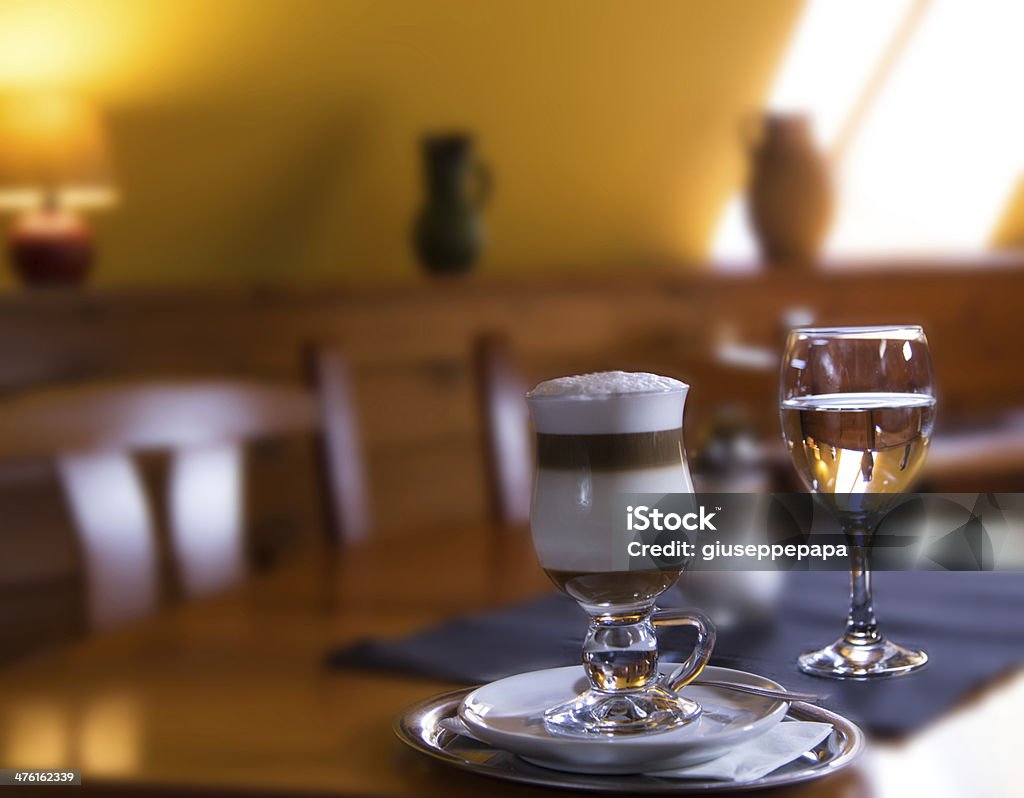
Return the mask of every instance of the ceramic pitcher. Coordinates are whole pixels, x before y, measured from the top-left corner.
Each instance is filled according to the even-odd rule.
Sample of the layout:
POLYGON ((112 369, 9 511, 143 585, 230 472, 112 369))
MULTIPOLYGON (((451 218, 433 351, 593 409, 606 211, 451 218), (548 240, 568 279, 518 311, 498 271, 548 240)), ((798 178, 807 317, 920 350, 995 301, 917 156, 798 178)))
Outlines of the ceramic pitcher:
POLYGON ((818 260, 832 218, 833 196, 827 159, 815 146, 809 121, 805 116, 793 114, 765 114, 758 124, 746 130, 750 162, 750 178, 748 188, 748 212, 764 261, 775 266, 810 266, 818 260))

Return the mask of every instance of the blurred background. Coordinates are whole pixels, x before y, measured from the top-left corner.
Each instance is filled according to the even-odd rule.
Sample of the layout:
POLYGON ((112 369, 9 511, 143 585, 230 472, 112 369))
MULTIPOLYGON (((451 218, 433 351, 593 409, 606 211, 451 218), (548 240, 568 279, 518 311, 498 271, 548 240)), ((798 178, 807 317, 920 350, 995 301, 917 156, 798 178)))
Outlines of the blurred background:
POLYGON ((794 488, 777 429, 777 360, 786 332, 794 324, 921 323, 927 329, 938 374, 940 427, 925 482, 936 490, 1020 490, 1024 470, 1024 375, 1018 367, 1018 318, 1024 279, 1024 107, 1017 98, 1024 53, 1016 40, 1024 10, 1011 3, 910 0, 861 5, 817 0, 600 2, 437 2, 118 0, 0 0, 0 189, 10 267, 0 270, 0 658, 10 661, 98 625, 97 582, 107 570, 157 569, 157 588, 141 587, 140 608, 175 603, 319 543, 416 534, 482 519, 514 525, 524 518, 530 467, 521 389, 545 377, 602 369, 655 370, 691 383, 685 440, 696 475, 715 489, 794 488), (224 568, 197 580, 180 565, 185 551, 224 568))

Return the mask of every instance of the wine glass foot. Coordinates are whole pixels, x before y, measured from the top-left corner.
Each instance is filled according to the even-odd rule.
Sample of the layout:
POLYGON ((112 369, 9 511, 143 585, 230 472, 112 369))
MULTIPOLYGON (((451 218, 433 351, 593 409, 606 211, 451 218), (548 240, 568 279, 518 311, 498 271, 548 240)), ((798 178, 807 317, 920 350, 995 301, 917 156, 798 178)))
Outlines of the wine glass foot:
POLYGON ((884 639, 867 642, 852 642, 843 637, 820 650, 806 652, 797 659, 801 671, 815 676, 838 679, 870 679, 900 676, 919 669, 927 663, 928 655, 923 651, 905 647, 884 639))
POLYGON ((571 701, 551 708, 544 713, 545 725, 552 733, 589 736, 615 736, 662 732, 690 723, 699 717, 702 710, 696 702, 678 695, 658 685, 635 691, 620 693, 606 693, 591 689, 571 701))

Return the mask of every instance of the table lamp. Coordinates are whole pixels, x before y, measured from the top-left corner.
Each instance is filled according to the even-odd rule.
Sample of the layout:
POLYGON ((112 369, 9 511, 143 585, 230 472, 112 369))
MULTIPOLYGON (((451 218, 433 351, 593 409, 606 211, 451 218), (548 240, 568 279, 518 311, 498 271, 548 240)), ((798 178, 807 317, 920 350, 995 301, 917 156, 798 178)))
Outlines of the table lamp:
POLYGON ((12 95, 0 101, 0 209, 18 213, 10 230, 9 249, 12 265, 23 283, 30 285, 82 283, 88 272, 94 256, 93 236, 79 211, 111 206, 116 200, 105 131, 97 109, 81 97, 48 93, 12 95))

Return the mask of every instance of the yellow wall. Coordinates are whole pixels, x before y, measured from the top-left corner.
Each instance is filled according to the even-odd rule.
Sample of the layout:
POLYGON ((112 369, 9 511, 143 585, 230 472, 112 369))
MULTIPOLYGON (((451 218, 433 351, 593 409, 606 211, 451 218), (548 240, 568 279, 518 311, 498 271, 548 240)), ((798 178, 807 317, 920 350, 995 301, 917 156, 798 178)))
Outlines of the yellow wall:
POLYGON ((496 192, 487 216, 491 241, 480 270, 488 273, 701 259, 724 199, 741 178, 742 160, 736 129, 739 116, 758 107, 799 11, 799 0, 662 0, 655 2, 548 2, 505 0, 122 0, 0 0, 0 80, 6 86, 59 82, 88 92, 107 108, 123 200, 120 207, 96 219, 104 251, 95 284, 398 278, 417 273, 407 234, 419 195, 418 137, 424 130, 454 127, 473 130, 496 174, 496 192))

